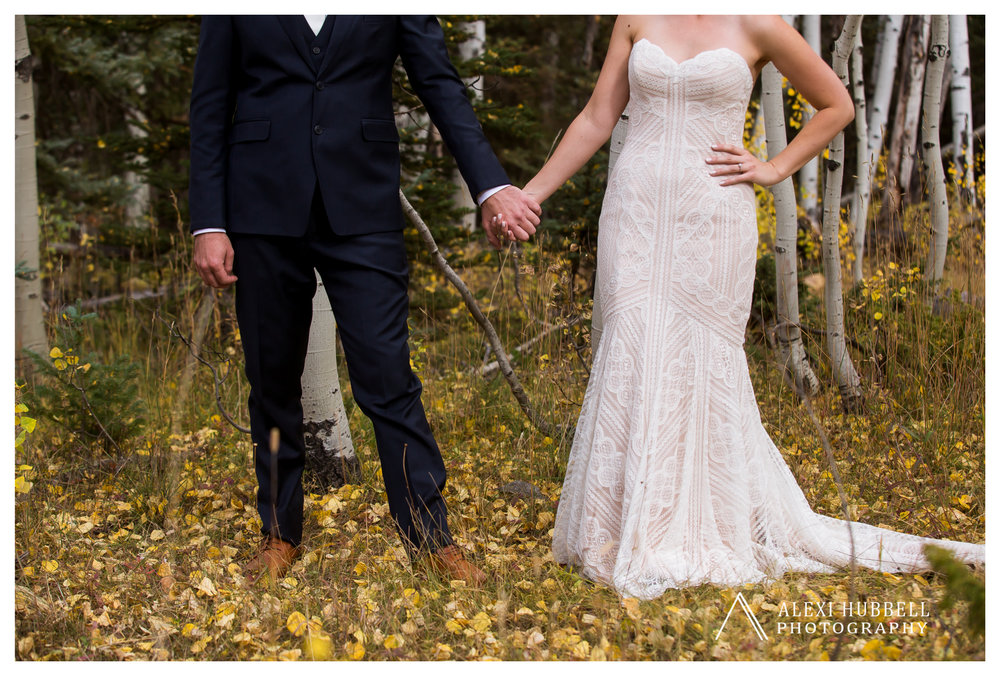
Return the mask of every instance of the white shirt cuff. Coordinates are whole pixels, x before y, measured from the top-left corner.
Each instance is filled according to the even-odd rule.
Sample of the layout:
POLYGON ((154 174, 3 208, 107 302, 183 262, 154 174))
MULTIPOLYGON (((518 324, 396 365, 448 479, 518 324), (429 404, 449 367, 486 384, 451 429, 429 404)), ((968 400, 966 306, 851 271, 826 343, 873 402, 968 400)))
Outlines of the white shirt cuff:
POLYGON ((512 184, 507 184, 499 186, 483 191, 477 198, 477 204, 481 206, 487 199, 501 190, 510 186, 512 184))
POLYGON ((207 233, 214 233, 219 232, 224 233, 228 232, 222 228, 203 228, 192 232, 192 236, 196 236, 207 233))

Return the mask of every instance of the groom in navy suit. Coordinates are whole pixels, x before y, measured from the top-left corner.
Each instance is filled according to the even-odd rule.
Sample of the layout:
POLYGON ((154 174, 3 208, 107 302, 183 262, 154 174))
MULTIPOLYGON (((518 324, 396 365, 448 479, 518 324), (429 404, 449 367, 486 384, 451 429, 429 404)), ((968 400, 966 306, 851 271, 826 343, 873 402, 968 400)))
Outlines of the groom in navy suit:
POLYGON ((540 206, 510 183, 483 134, 462 83, 448 57, 438 20, 428 16, 296 16, 210 16, 203 18, 191 98, 191 163, 189 196, 195 267, 207 285, 220 288, 236 283, 236 308, 250 386, 249 409, 264 540, 260 552, 244 567, 249 579, 283 576, 300 551, 303 514, 302 474, 304 459, 300 381, 307 347, 316 269, 321 276, 337 320, 355 400, 373 424, 390 510, 411 554, 431 553, 431 564, 446 575, 480 585, 486 576, 456 548, 448 530, 444 500, 445 468, 421 404, 421 384, 410 368, 408 341, 408 268, 402 232, 403 218, 398 198, 400 159, 391 98, 393 65, 398 57, 482 210, 483 225, 492 243, 500 234, 492 229, 494 215, 508 237, 527 240, 539 222, 540 206), (281 433, 276 463, 272 469, 268 440, 273 427, 281 433))

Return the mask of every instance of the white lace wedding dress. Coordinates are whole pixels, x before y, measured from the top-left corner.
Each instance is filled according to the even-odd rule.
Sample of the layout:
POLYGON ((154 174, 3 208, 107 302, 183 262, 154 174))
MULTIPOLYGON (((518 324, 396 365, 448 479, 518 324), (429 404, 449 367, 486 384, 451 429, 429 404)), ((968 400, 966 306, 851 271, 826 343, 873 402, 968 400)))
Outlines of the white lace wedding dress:
POLYGON ((742 344, 751 302, 757 242, 754 189, 748 184, 721 188, 705 162, 713 143, 741 144, 745 114, 754 80, 742 56, 725 48, 705 52, 678 64, 645 38, 634 45, 629 64, 630 99, 628 136, 608 183, 599 230, 597 281, 604 321, 558 507, 553 542, 555 561, 578 566, 583 576, 612 585, 622 594, 649 600, 667 589, 707 583, 731 586, 781 577, 785 571, 827 572, 850 564, 850 524, 858 564, 883 571, 926 570, 922 548, 927 542, 945 546, 966 561, 984 562, 984 546, 922 538, 815 514, 762 425, 742 344))

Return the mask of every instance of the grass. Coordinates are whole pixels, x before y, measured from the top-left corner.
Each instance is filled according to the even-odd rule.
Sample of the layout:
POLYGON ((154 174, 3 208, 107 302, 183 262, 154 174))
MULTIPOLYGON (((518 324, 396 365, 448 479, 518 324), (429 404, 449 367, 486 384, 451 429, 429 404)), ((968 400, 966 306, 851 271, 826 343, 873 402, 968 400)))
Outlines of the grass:
MULTIPOLYGON (((285 579, 267 587, 245 588, 239 570, 258 536, 249 441, 217 415, 207 372, 199 371, 176 436, 170 436, 172 405, 186 353, 158 318, 172 319, 188 333, 200 291, 104 308, 84 343, 108 357, 127 352, 144 366, 142 392, 151 422, 123 459, 109 460, 42 420, 17 452, 15 474, 31 486, 16 494, 15 634, 19 659, 556 659, 697 660, 720 659, 983 659, 984 641, 966 628, 964 604, 938 609, 946 587, 942 576, 842 572, 820 575, 789 574, 776 581, 735 590, 704 586, 669 591, 653 602, 625 599, 554 564, 550 549, 552 522, 568 451, 567 440, 545 437, 530 427, 499 376, 484 380, 469 371, 483 362, 484 341, 453 290, 415 252, 410 296, 414 362, 424 383, 424 403, 450 473, 446 492, 453 535, 491 577, 482 590, 443 580, 407 558, 391 524, 370 426, 344 389, 354 442, 364 470, 362 482, 306 498, 305 555, 285 579), (850 601, 912 601, 922 613, 915 617, 867 615, 862 622, 916 621, 926 623, 923 633, 778 633, 792 603, 850 601), (716 638, 737 593, 742 593, 770 638, 760 640, 738 608, 716 638), (500 491, 512 479, 533 482, 549 499, 524 500, 500 491), (172 481, 181 487, 177 525, 168 525, 165 514, 172 481)), ((985 534, 985 317, 981 306, 961 301, 961 291, 983 298, 982 241, 971 226, 956 229, 949 261, 949 307, 935 315, 927 303, 930 293, 911 270, 923 262, 918 250, 910 261, 872 260, 866 286, 848 293, 847 319, 866 396, 863 412, 843 415, 823 359, 822 337, 809 337, 807 347, 824 387, 812 405, 831 440, 854 519, 922 535, 982 542, 985 534)), ((589 364, 587 287, 580 277, 570 283, 564 244, 542 241, 501 262, 474 243, 450 254, 510 348, 540 333, 541 323, 582 316, 585 321, 549 338, 514 363, 536 408, 560 426, 572 426, 579 411, 589 364), (520 266, 523 304, 514 291, 514 265, 520 266)), ((839 517, 840 506, 816 430, 802 405, 782 383, 779 367, 759 328, 750 327, 746 345, 762 418, 815 511, 839 517)), ((240 356, 231 305, 222 296, 210 329, 209 343, 219 356, 240 356)), ((223 385, 223 401, 238 420, 245 421, 246 386, 236 372, 223 385)), ((191 279, 183 252, 159 264, 160 274, 182 292, 191 279)), ((806 326, 823 327, 820 304, 803 304, 806 326)), ((838 614, 819 614, 812 621, 840 621, 838 614)))

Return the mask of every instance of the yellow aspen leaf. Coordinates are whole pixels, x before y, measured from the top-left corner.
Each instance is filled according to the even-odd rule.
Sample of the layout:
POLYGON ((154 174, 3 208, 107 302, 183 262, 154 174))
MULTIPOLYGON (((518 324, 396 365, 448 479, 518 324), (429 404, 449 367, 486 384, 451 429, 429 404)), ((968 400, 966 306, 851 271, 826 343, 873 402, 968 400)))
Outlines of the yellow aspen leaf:
POLYGON ((460 634, 462 630, 462 626, 457 620, 451 619, 446 622, 445 627, 448 631, 454 634, 460 634))
POLYGON ((53 364, 53 365, 57 370, 62 371, 66 369, 67 365, 65 361, 61 359, 56 359, 53 364))
POLYGON ((638 620, 640 617, 639 601, 635 598, 629 597, 622 600, 622 605, 625 609, 627 615, 634 620, 638 620))
POLYGON ((358 660, 362 659, 365 655, 365 649, 362 643, 357 642, 349 644, 348 649, 348 657, 353 660, 358 660))
POLYGON ((473 628, 478 632, 482 633, 488 630, 492 624, 490 617, 484 612, 480 612, 474 616, 471 623, 473 628))
POLYGON ((408 601, 415 607, 421 605, 421 597, 419 592, 414 589, 410 588, 406 588, 403 592, 403 597, 408 601))
POLYGON ((386 649, 393 649, 401 647, 405 642, 402 637, 395 634, 391 634, 385 638, 383 644, 386 649))
POLYGON ((53 347, 49 354, 51 358, 55 359, 63 357, 64 354, 62 352, 58 347, 53 347))
POLYGON ((191 623, 186 623, 181 631, 182 636, 190 636, 195 629, 197 628, 195 624, 191 623))
POLYGON ((316 635, 310 634, 303 640, 303 648, 307 659, 314 661, 323 661, 331 659, 332 653, 332 644, 330 638, 324 635, 316 635))
POLYGON ((307 631, 307 621, 304 615, 301 612, 295 611, 288 616, 285 627, 296 637, 302 636, 307 631))
POLYGON ((434 650, 433 659, 438 660, 448 660, 452 655, 452 649, 450 645, 438 643, 434 650))
POLYGON ((47 572, 55 572, 59 566, 57 560, 44 560, 41 564, 43 570, 47 572))
POLYGON ((279 661, 296 661, 300 658, 302 654, 302 650, 297 648, 293 648, 295 649, 285 650, 279 653, 279 661))
POLYGON ((30 433, 34 431, 36 424, 36 420, 33 418, 25 416, 21 416, 20 419, 21 428, 30 433))
POLYGON ((156 529, 151 532, 149 536, 150 540, 154 541, 158 541, 164 539, 165 535, 164 531, 160 529, 156 529))
POLYGON ((863 647, 860 652, 863 658, 867 660, 875 660, 880 658, 880 654, 879 650, 884 646, 883 640, 875 638, 868 641, 863 647))
POLYGON ((85 521, 77 525, 77 531, 84 534, 90 532, 94 528, 94 524, 89 521, 85 521))
POLYGON ((417 633, 418 627, 416 623, 412 620, 408 620, 401 625, 401 629, 405 634, 412 635, 417 633))
POLYGON ((24 476, 18 476, 15 480, 15 493, 25 494, 29 492, 33 486, 33 483, 25 479, 24 476))

